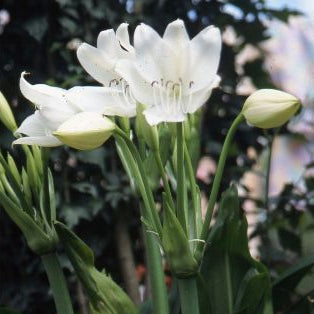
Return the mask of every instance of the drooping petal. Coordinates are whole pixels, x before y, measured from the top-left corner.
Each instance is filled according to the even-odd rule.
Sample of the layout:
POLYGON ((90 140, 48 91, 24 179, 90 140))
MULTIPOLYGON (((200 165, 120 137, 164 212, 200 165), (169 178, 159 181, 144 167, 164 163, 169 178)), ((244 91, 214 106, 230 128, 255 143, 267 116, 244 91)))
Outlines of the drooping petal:
POLYGON ((54 147, 63 145, 63 143, 61 142, 55 137, 51 135, 49 136, 48 134, 48 136, 28 137, 23 137, 16 140, 12 143, 13 145, 18 144, 32 145, 36 145, 46 147, 54 147))
POLYGON ((182 111, 183 110, 173 110, 165 111, 163 107, 161 106, 152 106, 154 107, 150 107, 143 111, 143 113, 145 116, 148 123, 153 126, 158 124, 161 122, 180 122, 184 121, 186 116, 185 115, 182 111))
POLYGON ((24 97, 28 99, 40 109, 51 104, 52 100, 56 103, 59 102, 64 102, 63 98, 66 91, 63 89, 42 84, 37 84, 33 85, 26 81, 24 77, 28 73, 22 72, 20 79, 20 89, 24 97))
POLYGON ((196 36, 191 40, 190 47, 191 58, 190 61, 190 78, 193 83, 192 89, 196 91, 210 85, 217 71, 219 63, 220 58, 221 46, 221 35, 219 29, 213 26, 209 26, 202 31, 196 36))
POLYGON ((133 54, 135 53, 133 46, 130 43, 128 28, 128 24, 127 23, 124 23, 120 24, 116 31, 116 36, 119 41, 121 46, 130 53, 133 54))
POLYGON ((115 61, 114 61, 107 57, 105 55, 101 50, 94 47, 85 43, 84 43, 77 49, 77 56, 81 64, 86 71, 97 81, 106 86, 108 86, 111 80, 119 78, 114 71, 115 61))
POLYGON ((67 100, 71 103, 78 107, 83 111, 96 112, 101 113, 107 115, 116 115, 126 117, 131 117, 136 115, 136 103, 129 99, 125 92, 125 91, 112 88, 104 87, 94 87, 75 87, 69 90, 66 96, 67 100))

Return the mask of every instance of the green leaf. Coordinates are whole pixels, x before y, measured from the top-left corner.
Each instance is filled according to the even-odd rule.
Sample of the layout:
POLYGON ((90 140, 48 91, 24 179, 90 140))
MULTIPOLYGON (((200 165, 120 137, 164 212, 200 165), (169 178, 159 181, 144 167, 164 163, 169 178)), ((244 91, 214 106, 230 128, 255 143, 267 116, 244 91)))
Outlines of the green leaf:
POLYGON ((219 208, 215 224, 210 233, 205 250, 200 272, 199 287, 201 313, 212 314, 219 313, 230 314, 237 313, 241 314, 262 313, 265 303, 270 296, 270 281, 268 272, 264 265, 254 260, 249 253, 247 233, 247 222, 245 217, 240 212, 238 196, 236 187, 232 186, 223 194, 219 208))
POLYGON ((83 286, 91 304, 92 309, 92 313, 110 313, 114 314, 125 313, 138 313, 137 309, 125 292, 107 275, 97 270, 94 265, 94 255, 91 249, 76 235, 63 224, 58 221, 55 226, 62 243, 71 262, 83 286))

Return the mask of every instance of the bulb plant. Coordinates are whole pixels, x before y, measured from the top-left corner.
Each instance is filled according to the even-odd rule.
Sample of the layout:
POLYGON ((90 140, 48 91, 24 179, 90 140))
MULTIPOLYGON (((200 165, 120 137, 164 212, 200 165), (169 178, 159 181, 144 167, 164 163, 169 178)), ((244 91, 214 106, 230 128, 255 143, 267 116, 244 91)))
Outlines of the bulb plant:
POLYGON ((261 128, 274 128, 282 125, 294 115, 300 106, 300 102, 293 96, 276 90, 260 90, 252 94, 245 102, 243 108, 229 129, 222 148, 205 215, 202 218, 200 190, 195 180, 195 165, 198 155, 196 148, 199 144, 199 124, 202 106, 208 100, 213 89, 219 85, 220 79, 217 72, 220 60, 221 40, 220 30, 213 26, 207 27, 190 40, 183 21, 177 20, 168 25, 162 37, 148 25, 140 24, 135 30, 131 46, 127 23, 123 23, 115 31, 111 29, 103 31, 98 35, 97 48, 84 43, 77 50, 78 59, 83 67, 101 86, 79 86, 66 90, 41 84, 29 84, 26 72, 21 74, 20 83, 21 92, 34 106, 35 112, 24 120, 18 128, 8 105, 1 93, 1 121, 17 136, 14 145, 21 144, 26 155, 27 168, 20 171, 9 154, 6 160, 1 154, 0 193, 2 206, 22 231, 30 248, 42 257, 46 267, 57 309, 60 314, 72 313, 71 302, 54 252, 59 242, 64 248, 75 270, 85 289, 92 313, 137 313, 138 309, 123 291, 107 275, 95 269, 93 253, 68 227, 57 221, 52 176, 47 165, 49 147, 64 145, 80 150, 90 150, 105 144, 110 137, 114 138, 118 154, 141 205, 141 216, 147 248, 147 261, 152 290, 153 313, 158 314, 170 313, 167 292, 163 277, 162 260, 163 255, 178 285, 182 314, 199 313, 272 313, 270 279, 266 268, 251 257, 248 249, 246 232, 247 228, 245 217, 240 215, 236 185, 225 192, 219 205, 216 222, 212 225, 212 218, 229 149, 238 126, 246 120, 249 124, 261 128), (161 188, 162 210, 157 210, 155 195, 161 188), (226 266, 219 276, 219 270, 222 265, 226 266), (53 253, 54 259, 46 261, 53 253), (56 283, 54 277, 61 281, 56 283))

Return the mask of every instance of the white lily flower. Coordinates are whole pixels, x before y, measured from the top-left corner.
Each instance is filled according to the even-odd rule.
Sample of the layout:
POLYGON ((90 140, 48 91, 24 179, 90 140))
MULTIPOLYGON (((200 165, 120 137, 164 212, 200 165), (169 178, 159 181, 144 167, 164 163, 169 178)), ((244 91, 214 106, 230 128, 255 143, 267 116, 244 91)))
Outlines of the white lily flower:
POLYGON ((221 36, 219 30, 212 26, 207 27, 190 40, 182 20, 176 20, 168 25, 162 38, 150 27, 144 24, 139 25, 135 31, 134 38, 135 58, 121 59, 117 61, 116 72, 125 79, 129 86, 132 94, 137 101, 147 106, 144 114, 149 124, 154 125, 163 121, 174 122, 184 121, 188 113, 193 113, 207 101, 213 88, 217 86, 220 80, 216 73, 218 68, 221 48, 221 36))
POLYGON ((136 115, 136 101, 130 92, 129 87, 125 80, 116 72, 116 64, 120 59, 133 60, 135 55, 134 49, 130 42, 128 30, 128 24, 122 23, 114 33, 114 29, 105 30, 100 33, 97 40, 97 47, 94 47, 84 42, 77 50, 77 55, 80 62, 83 67, 91 76, 105 87, 105 89, 101 89, 86 87, 82 91, 81 96, 94 99, 98 98, 100 91, 103 97, 107 96, 104 102, 107 104, 106 109, 106 114, 131 117, 136 115))
MULTIPOLYGON (((110 109, 116 102, 117 95, 112 92, 109 88, 99 87, 77 87, 67 90, 42 84, 33 85, 24 80, 25 72, 23 72, 20 79, 20 88, 23 95, 34 104, 36 109, 35 113, 25 119, 19 128, 14 132, 17 134, 23 134, 27 136, 16 139, 13 144, 36 144, 40 146, 45 146, 50 147, 62 145, 64 144, 56 137, 53 134, 60 126, 75 115, 81 112, 92 112, 100 114, 111 114, 110 109)), ((123 111, 120 107, 121 113, 123 111)))

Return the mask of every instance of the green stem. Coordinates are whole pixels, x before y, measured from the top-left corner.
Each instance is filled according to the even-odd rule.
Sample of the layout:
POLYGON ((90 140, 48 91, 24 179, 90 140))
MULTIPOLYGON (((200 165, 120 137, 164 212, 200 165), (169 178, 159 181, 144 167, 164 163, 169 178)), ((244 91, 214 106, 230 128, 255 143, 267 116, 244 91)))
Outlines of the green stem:
POLYGON ((191 278, 182 279, 178 279, 179 292, 180 296, 181 312, 183 314, 199 314, 198 292, 197 290, 196 277, 189 277, 191 278))
POLYGON ((187 234, 187 225, 185 208, 184 203, 185 184, 184 179, 185 181, 184 164, 184 134, 183 123, 181 122, 177 124, 177 179, 177 216, 180 223, 182 227, 186 234, 187 234))
POLYGON ((49 282, 53 295, 56 307, 59 314, 74 314, 70 297, 64 275, 57 256, 56 253, 49 253, 51 254, 43 255, 41 258, 47 274, 49 282))
POLYGON ((159 216, 158 215, 155 204, 152 192, 149 186, 149 183, 144 169, 143 162, 139 154, 139 153, 134 144, 130 139, 121 129, 117 128, 116 129, 116 135, 122 139, 126 144, 132 156, 135 160, 138 168, 139 174, 143 183, 145 192, 144 191, 141 193, 143 198, 144 193, 146 195, 149 205, 150 211, 157 231, 160 236, 162 233, 162 228, 159 216))
POLYGON ((148 232, 143 224, 143 235, 145 243, 146 249, 146 255, 148 267, 148 272, 151 286, 153 307, 154 311, 153 312, 157 314, 165 314, 169 313, 169 308, 167 292, 164 278, 164 274, 159 246, 155 235, 148 232))
MULTIPOLYGON (((216 201, 222 178, 223 172, 231 143, 238 126, 244 121, 244 117, 242 111, 236 118, 233 122, 227 134, 225 141, 223 145, 218 164, 210 195, 206 212, 205 220, 204 221, 200 238, 202 240, 206 242, 209 234, 209 228, 213 212, 214 206, 216 201)), ((200 260, 202 255, 204 244, 200 242, 197 246, 195 254, 195 259, 200 260)))
POLYGON ((264 204, 265 209, 267 210, 269 205, 269 188, 270 180, 271 162, 272 156, 273 138, 268 137, 268 147, 266 164, 266 168, 265 185, 264 204))
POLYGON ((194 227, 194 235, 192 235, 191 239, 193 239, 198 236, 197 219, 197 215, 196 210, 197 212, 199 205, 198 207, 197 186, 196 181, 191 159, 186 143, 184 143, 184 155, 187 167, 187 172, 190 184, 193 208, 192 209, 192 219, 194 224, 193 229, 194 227))
POLYGON ((43 167, 43 200, 44 206, 45 218, 50 226, 52 225, 52 221, 50 203, 49 183, 48 178, 48 167, 49 153, 49 149, 43 148, 42 147, 41 151, 43 167))

